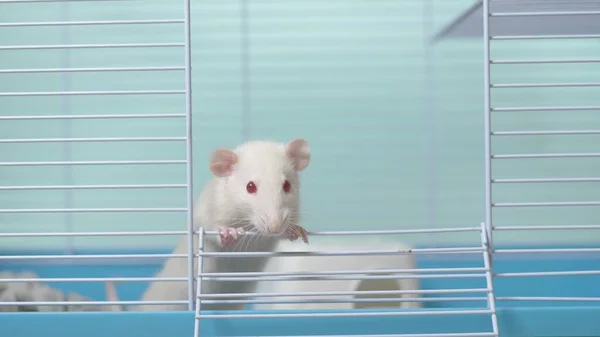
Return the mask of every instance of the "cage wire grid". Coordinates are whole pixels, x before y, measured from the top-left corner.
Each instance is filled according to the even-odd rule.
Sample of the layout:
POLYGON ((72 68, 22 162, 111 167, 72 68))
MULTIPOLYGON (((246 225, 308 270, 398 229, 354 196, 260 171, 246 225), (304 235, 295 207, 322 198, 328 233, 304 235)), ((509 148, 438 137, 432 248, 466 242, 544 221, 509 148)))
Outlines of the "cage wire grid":
MULTIPOLYGON (((24 45, 0 46, 0 50, 86 49, 151 47, 162 48, 183 48, 185 56, 184 66, 150 67, 87 68, 23 69, 1 69, 0 73, 48 73, 122 71, 153 71, 176 70, 185 72, 185 90, 72 91, 50 92, 2 92, 0 97, 63 96, 86 95, 183 95, 186 103, 185 112, 169 114, 71 115, 36 116, 30 115, 1 116, 0 120, 52 120, 146 118, 186 118, 186 131, 183 137, 62 138, 42 139, 2 139, 1 143, 10 143, 166 141, 185 142, 186 160, 72 161, 3 162, 0 166, 42 166, 152 164, 174 164, 186 166, 186 184, 138 185, 21 186, 1 186, 1 190, 84 189, 140 189, 173 187, 186 189, 187 208, 123 208, 1 209, 0 213, 74 213, 107 212, 186 212, 187 231, 134 232, 2 233, 0 237, 47 237, 169 235, 187 235, 189 247, 196 234, 201 244, 198 253, 190 250, 187 254, 68 255, 37 255, 3 256, 3 260, 94 259, 156 258, 187 258, 188 277, 167 279, 188 282, 188 301, 158 302, 153 304, 186 304, 189 310, 195 312, 194 332, 197 337, 203 319, 310 317, 371 316, 489 315, 493 331, 474 333, 414 334, 397 334, 409 337, 451 337, 455 336, 476 337, 499 336, 495 301, 534 300, 586 300, 581 298, 496 297, 493 284, 494 277, 547 276, 553 272, 512 273, 494 274, 492 260, 494 254, 568 252, 556 249, 493 249, 492 232, 500 230, 527 230, 528 226, 493 226, 492 210, 497 207, 515 207, 595 205, 599 202, 528 203, 492 203, 492 184, 518 182, 559 182, 568 179, 492 179, 492 160, 549 157, 600 156, 594 153, 509 155, 494 155, 491 148, 492 136, 505 136, 540 133, 525 131, 491 131, 493 112, 552 110, 572 111, 598 109, 598 107, 491 107, 491 89, 520 86, 546 86, 550 84, 490 84, 490 65, 517 62, 534 64, 548 61, 525 60, 517 61, 491 59, 490 42, 494 40, 536 39, 541 37, 521 36, 492 36, 489 32, 489 18, 495 16, 524 15, 573 15, 569 12, 525 13, 490 13, 489 0, 484 0, 484 12, 485 154, 486 160, 485 221, 479 226, 456 228, 432 229, 314 232, 310 235, 336 236, 341 235, 404 235, 428 233, 480 232, 481 245, 470 247, 436 248, 401 250, 327 251, 307 253, 259 253, 255 252, 213 253, 203 252, 203 244, 205 235, 217 235, 217 232, 193 231, 192 150, 191 21, 190 0, 183 0, 184 18, 160 20, 34 22, 1 23, 0 27, 135 24, 182 24, 184 28, 184 42, 107 44, 24 45), (203 257, 298 256, 375 256, 396 254, 480 254, 484 267, 471 270, 473 276, 486 279, 486 287, 481 289, 448 289, 405 291, 377 291, 372 295, 380 295, 407 292, 418 294, 467 293, 483 294, 488 308, 468 310, 364 311, 254 314, 250 313, 205 314, 202 310, 203 299, 239 297, 240 293, 208 296, 202 293, 200 281, 194 290, 194 280, 225 280, 233 278, 249 280, 273 280, 336 277, 356 280, 361 278, 384 279, 389 276, 378 275, 383 271, 350 270, 322 273, 266 273, 194 274, 192 254, 198 258, 198 271, 202 270, 203 257)), ((2 279, 0 282, 102 282, 161 281, 154 278, 88 278, 64 279, 2 279)), ((432 273, 426 276, 405 275, 401 277, 436 277, 441 278, 464 277, 459 271, 450 268, 433 270, 401 270, 385 271, 398 274, 432 273)), ((29 302, 34 305, 86 305, 143 304, 138 301, 96 301, 92 302, 29 302)), ((576 272, 554 272, 557 275, 593 274, 599 271, 580 271, 576 272)), ((571 230, 573 226, 543 226, 536 229, 571 230)), ((577 134, 585 131, 563 130, 550 132, 557 134, 577 134)), ((589 38, 595 36, 546 36, 545 38, 589 38)), ((268 293, 251 293, 249 297, 275 297, 268 293)), ((5 0, 0 3, 30 3, 36 1, 16 0, 5 0)), ((597 181, 598 178, 574 178, 569 181, 597 181)), ((359 292, 346 291, 335 294, 353 296, 359 292)), ((23 302, 2 302, 2 306, 23 304, 23 302)), ((309 294, 289 293, 276 296, 300 296, 309 294)), ((584 62, 580 60, 560 60, 556 62, 584 62)), ((247 109, 243 113, 249 122, 249 113, 247 109)), ((333 294, 314 292, 315 296, 333 294)), ((242 131, 249 137, 249 127, 242 131)), ((556 86, 566 86, 570 84, 552 84, 556 86)), ((577 249, 583 253, 591 250, 577 249)), ((247 16, 246 0, 244 8, 247 16)))
MULTIPOLYGON (((491 68, 509 65, 518 65, 531 66, 547 64, 596 64, 600 59, 578 58, 568 57, 562 58, 506 59, 492 57, 491 47, 492 41, 513 41, 517 42, 537 40, 582 40, 599 38, 598 34, 550 34, 528 35, 497 35, 490 32, 490 18, 507 18, 596 17, 600 17, 600 3, 593 1, 537 1, 483 0, 484 76, 484 96, 485 178, 486 228, 490 236, 489 241, 493 248, 492 234, 496 232, 557 231, 596 230, 600 229, 600 225, 543 225, 541 221, 536 225, 495 224, 493 216, 495 209, 552 208, 584 207, 600 205, 600 201, 573 201, 495 202, 493 189, 495 185, 561 183, 592 183, 600 181, 597 177, 494 178, 493 171, 494 163, 505 160, 534 160, 542 158, 556 159, 565 158, 587 158, 600 157, 599 153, 558 152, 518 154, 514 153, 498 154, 492 149, 493 139, 526 136, 551 136, 567 137, 571 135, 598 135, 600 131, 567 129, 553 130, 495 130, 493 119, 497 114, 535 112, 540 113, 540 119, 544 118, 544 113, 554 111, 567 113, 580 111, 599 110, 600 106, 541 106, 510 106, 504 107, 491 105, 493 92, 514 88, 522 89, 533 88, 574 88, 599 87, 600 83, 591 82, 525 83, 495 83, 491 81, 491 68), (493 10, 504 7, 504 11, 493 10)), ((492 250, 492 257, 527 254, 543 256, 563 256, 567 254, 592 254, 600 252, 598 248, 496 248, 492 250)), ((503 296, 495 296, 496 302, 522 302, 526 301, 541 302, 600 302, 600 297, 562 296, 503 296)), ((493 273, 494 280, 502 278, 535 277, 598 275, 600 270, 573 270, 572 271, 510 272, 493 273)))
MULTIPOLYGON (((61 91, 22 91, 0 92, 0 99, 6 97, 26 99, 33 97, 61 97, 63 114, 15 114, 0 116, 1 121, 42 121, 63 120, 67 124, 65 137, 41 138, 22 138, 0 139, 1 144, 35 144, 64 143, 65 160, 55 161, 0 161, 0 167, 39 167, 112 166, 185 165, 186 183, 150 184, 74 184, 70 170, 65 170, 66 185, 28 185, 0 186, 0 191, 63 191, 67 193, 66 208, 52 208, 0 209, 0 214, 66 214, 66 227, 64 232, 20 232, 0 233, 0 238, 67 238, 67 250, 65 255, 5 255, 0 258, 5 261, 78 261, 103 260, 116 261, 128 259, 187 258, 188 277, 171 278, 167 280, 145 277, 26 278, 22 277, 0 278, 1 284, 27 283, 88 282, 114 282, 175 281, 188 282, 188 301, 143 302, 148 305, 165 304, 184 304, 192 311, 194 293, 193 250, 181 255, 165 254, 74 254, 70 239, 81 237, 126 237, 186 235, 191 246, 194 237, 192 211, 194 202, 193 185, 191 51, 190 0, 181 1, 183 17, 164 19, 99 20, 71 20, 68 5, 78 3, 123 3, 127 1, 113 0, 1 0, 0 7, 6 4, 21 5, 23 9, 34 3, 58 3, 60 15, 60 21, 35 21, 1 22, 0 28, 19 27, 63 27, 60 44, 1 45, 0 51, 49 50, 61 51, 60 66, 55 68, 0 68, 0 74, 61 74, 61 91), (80 213, 186 213, 187 230, 171 231, 73 231, 70 215, 80 213), (186 207, 155 207, 79 208, 73 207, 70 192, 78 190, 147 190, 182 189, 186 192, 186 207), (70 107, 70 96, 147 96, 151 95, 181 96, 185 102, 185 110, 178 113, 168 113, 72 114, 70 107), (183 160, 71 160, 70 144, 77 143, 184 143, 186 156, 183 160), (126 72, 148 73, 157 72, 182 72, 184 89, 141 90, 71 90, 69 74, 106 73, 122 73, 126 72), (139 137, 72 137, 70 122, 78 120, 103 121, 110 120, 144 120, 149 119, 185 119, 185 135, 174 137, 145 136, 139 137), (74 50, 117 50, 142 48, 182 49, 185 64, 162 66, 113 66, 73 67, 69 53, 74 50), (119 43, 71 43, 69 27, 112 26, 153 26, 181 25, 183 42, 119 43)), ((8 301, 0 302, 1 307, 16 306, 76 307, 86 306, 104 308, 114 305, 127 305, 141 303, 137 301, 66 301, 67 297, 58 301, 8 301)))
MULTIPOLYGON (((1 97, 59 96, 63 97, 86 95, 153 95, 162 94, 185 95, 186 107, 185 114, 164 114, 74 115, 70 114, 33 116, 28 115, 2 116, 2 120, 52 120, 146 118, 186 118, 186 137, 122 137, 70 138, 4 139, 2 143, 56 143, 89 142, 182 141, 186 143, 186 160, 69 161, 3 162, 1 166, 41 166, 161 164, 186 164, 187 180, 186 185, 119 185, 3 186, 2 190, 51 190, 102 189, 143 189, 172 187, 186 188, 188 204, 186 208, 79 208, 33 209, 1 209, 0 213, 68 213, 123 212, 187 212, 188 222, 188 236, 190 246, 193 236, 192 222, 193 198, 192 191, 191 64, 190 2, 185 0, 185 19, 98 21, 69 21, 68 15, 64 16, 65 21, 55 22, 24 22, 2 23, 1 27, 109 25, 123 24, 132 25, 167 24, 184 24, 185 43, 166 42, 162 43, 79 44, 0 46, 0 50, 36 50, 49 49, 66 50, 79 49, 183 47, 185 55, 185 66, 150 67, 70 68, 67 56, 62 68, 2 69, 1 73, 56 73, 183 70, 185 74, 185 90, 133 90, 71 91, 67 89, 62 91, 10 92, 0 93, 1 97)), ((21 255, 3 256, 3 260, 105 260, 157 258, 187 258, 189 277, 168 279, 111 277, 93 278, 23 278, 1 279, 6 283, 29 282, 82 282, 187 281, 189 285, 193 284, 193 260, 190 254, 165 254, 55 255, 21 255)), ((2 306, 16 305, 73 306, 94 304, 99 306, 145 304, 188 304, 188 309, 193 310, 194 300, 193 287, 189 286, 188 302, 176 301, 145 302, 135 301, 94 301, 90 302, 58 301, 0 302, 2 306)), ((316 252, 314 256, 386 255, 391 254, 469 253, 486 252, 483 247, 468 247, 447 249, 424 249, 399 252, 394 250, 380 251, 345 251, 316 252)), ((139 232, 67 232, 61 233, 2 233, 1 237, 52 237, 109 236, 168 235, 187 234, 182 231, 139 232)), ((471 232, 481 231, 478 227, 426 230, 366 231, 348 232, 330 232, 310 233, 314 235, 366 235, 471 232)), ((271 253, 230 253, 229 256, 267 256, 271 253)), ((396 291, 396 293, 447 293, 453 290, 434 291, 396 291)), ((339 271, 337 277, 356 279, 348 276, 362 271, 339 271)), ((211 315, 214 318, 239 317, 259 317, 255 315, 232 315, 211 315)), ((458 293, 480 292, 485 293, 489 289, 461 289, 458 293)), ((219 280, 219 276, 199 274, 199 278, 219 280)), ((231 275, 250 279, 260 279, 251 274, 231 275)), ((455 314, 473 313, 477 314, 489 311, 456 311, 455 314)), ((431 277, 459 277, 462 275, 440 274, 431 277)), ((249 120, 248 102, 242 114, 249 120)), ((204 256, 210 256, 209 253, 199 252, 199 264, 204 256)), ((2 1, 6 3, 30 3, 33 1, 2 1)), ((385 279, 385 276, 366 275, 372 279, 385 279)), ((372 295, 389 294, 394 292, 378 291, 372 295)), ((244 82, 244 93, 248 91, 247 78, 244 82)), ((271 279, 282 278, 286 275, 272 275, 271 279)), ((249 126, 242 131, 249 138, 249 126)), ((247 14, 247 8, 244 4, 243 21, 247 14)), ((325 314, 325 316, 342 316, 346 314, 325 314)), ((352 295, 358 292, 345 292, 340 295, 352 295)), ((430 272, 447 272, 450 270, 431 270, 430 272)), ((247 51, 247 37, 242 40, 247 51)), ((245 52, 243 64, 249 62, 245 52)), ((358 313, 357 316, 368 316, 373 314, 358 313)), ((396 270, 395 273, 406 273, 406 270, 396 270)), ((311 275, 294 275, 298 277, 311 277, 311 275)), ((200 311, 200 300, 195 304, 200 311)), ((312 276, 325 277, 326 273, 312 276)), ((264 294, 248 294, 257 297, 264 294)), ((200 231, 201 240, 205 233, 200 231)), ((246 103, 250 99, 246 93, 246 103)), ((227 254, 214 253, 219 256, 227 254)), ((482 272, 481 277, 488 275, 482 272)), ((361 301, 357 299, 345 301, 361 301)), ((65 104, 68 109, 68 99, 65 104)), ((316 294, 327 295, 332 293, 316 294)), ((67 3, 74 1, 61 1, 67 3)), ((246 79, 248 70, 246 66, 246 79)))
MULTIPOLYGON (((145 20, 71 21, 67 14, 63 16, 64 21, 54 22, 24 22, 2 23, 0 27, 33 27, 54 26, 184 24, 184 42, 136 43, 72 44, 67 42, 59 45, 18 45, 0 46, 0 50, 49 50, 132 48, 183 48, 185 56, 184 66, 142 67, 116 67, 76 68, 70 67, 68 56, 64 58, 62 68, 1 69, 0 73, 10 74, 29 73, 61 73, 143 71, 185 71, 185 90, 128 90, 72 91, 68 86, 62 91, 1 92, 0 97, 20 97, 24 99, 35 96, 144 95, 185 95, 185 113, 169 114, 132 114, 74 115, 69 113, 67 98, 63 104, 67 113, 63 115, 26 115, 2 116, 1 120, 54 120, 99 119, 186 118, 186 133, 184 137, 111 137, 77 138, 66 136, 62 138, 2 139, 2 143, 49 143, 174 141, 186 143, 186 160, 135 160, 72 161, 1 162, 1 166, 139 165, 160 164, 186 165, 186 184, 136 185, 119 185, 3 186, 2 190, 57 190, 114 189, 186 188, 187 208, 72 208, 38 209, 0 209, 0 213, 53 213, 140 212, 187 212, 187 231, 72 232, 68 230, 63 233, 1 233, 0 237, 59 237, 102 236, 176 235, 187 234, 190 248, 194 234, 199 236, 199 242, 204 242, 204 235, 217 235, 216 232, 193 231, 192 222, 193 217, 192 170, 191 34, 190 1, 185 0, 184 19, 145 20)), ((16 305, 65 306, 94 305, 98 306, 123 305, 186 304, 189 310, 196 310, 195 331, 197 335, 202 318, 332 317, 349 316, 361 316, 460 315, 464 314, 491 315, 494 331, 461 335, 473 337, 497 336, 489 251, 487 244, 488 237, 485 227, 474 226, 461 228, 400 230, 314 232, 310 235, 334 236, 345 235, 402 235, 432 233, 481 232, 481 246, 454 248, 440 248, 400 250, 327 251, 307 253, 212 253, 202 252, 202 244, 198 253, 198 271, 202 270, 203 256, 225 256, 234 257, 296 255, 327 256, 373 256, 407 254, 480 254, 485 267, 469 270, 477 273, 469 276, 485 278, 488 287, 479 289, 462 289, 371 291, 370 295, 419 294, 484 294, 483 299, 489 301, 488 310, 450 310, 402 312, 398 311, 369 312, 284 314, 206 314, 201 311, 203 300, 208 296, 202 293, 201 282, 197 282, 197 299, 195 302, 192 250, 185 254, 166 254, 54 255, 22 255, 2 256, 3 260, 107 260, 161 258, 187 258, 188 277, 163 279, 135 277, 63 278, 16 278, 0 280, 6 283, 29 282, 90 282, 183 281, 188 283, 188 300, 151 302, 129 301, 112 302, 108 301, 60 301, 0 302, 2 306, 16 305)), ((346 270, 328 273, 303 273, 299 274, 281 273, 233 273, 229 275, 197 274, 197 279, 224 280, 234 278, 240 280, 326 278, 350 279, 389 279, 390 276, 378 275, 383 271, 346 270)), ((242 36, 244 73, 243 90, 245 94, 242 118, 245 122, 242 132, 246 138, 250 137, 248 39, 247 35, 242 36)), ((426 270, 386 270, 396 274, 406 274, 418 272, 433 273, 422 277, 441 278, 463 277, 468 270, 440 269, 426 270)), ((316 292, 311 295, 341 295, 352 296, 366 293, 357 291, 335 292, 316 292)), ((242 8, 241 19, 244 24, 244 33, 247 34, 247 4, 245 0, 242 8)), ((455 333, 443 334, 421 334, 417 336, 428 337, 456 336, 455 333)), ((274 294, 243 294, 253 297, 273 297, 274 294)), ((278 296, 305 296, 310 294, 290 293, 286 294, 278 293, 278 296)), ((35 1, 16 0, 6 1, 2 3, 30 3, 35 1)), ((396 276, 392 278, 420 278, 413 275, 396 276)), ((341 302, 360 302, 360 299, 348 299, 341 302)), ((233 294, 223 294, 217 297, 226 299, 233 294)), ((465 298, 458 297, 445 300, 460 300, 465 298)), ((260 303, 248 299, 245 303, 260 303)), ((57 0, 52 2, 75 2, 57 0)), ((267 299, 264 303, 274 302, 267 299)))

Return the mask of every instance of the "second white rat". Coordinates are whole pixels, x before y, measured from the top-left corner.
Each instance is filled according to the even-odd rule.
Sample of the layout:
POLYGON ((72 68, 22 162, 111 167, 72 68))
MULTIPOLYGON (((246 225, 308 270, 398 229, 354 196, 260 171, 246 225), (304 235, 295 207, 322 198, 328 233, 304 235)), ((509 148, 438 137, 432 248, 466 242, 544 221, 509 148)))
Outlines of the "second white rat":
MULTIPOLYGON (((197 231, 202 225, 205 231, 219 231, 220 237, 205 235, 204 244, 204 252, 227 251, 244 251, 265 252, 274 250, 277 240, 284 238, 295 240, 302 237, 304 242, 308 243, 305 230, 299 226, 300 216, 300 184, 298 173, 306 168, 310 161, 310 150, 308 144, 304 139, 296 138, 285 144, 268 141, 252 141, 245 143, 233 150, 220 148, 212 152, 210 160, 210 169, 214 177, 205 187, 194 207, 194 227, 197 231), (237 236, 244 231, 255 235, 237 236)), ((203 273, 224 272, 261 272, 269 258, 264 257, 203 257, 203 273)), ((166 282, 156 281, 151 283, 142 297, 142 301, 161 301, 186 300, 188 296, 187 282, 166 282)), ((202 294, 231 293, 250 293, 256 288, 256 282, 239 281, 202 281, 202 294)), ((187 277, 187 258, 169 258, 155 277, 187 277)), ((187 305, 138 305, 133 311, 154 311, 187 310, 187 305)), ((241 309, 244 305, 202 304, 203 310, 241 309)), ((188 237, 183 237, 172 254, 188 254, 188 237)), ((194 252, 198 251, 198 237, 194 236, 194 252)), ((197 258, 194 258, 194 274, 197 275, 197 258)), ((118 300, 115 293, 112 300, 118 300)))

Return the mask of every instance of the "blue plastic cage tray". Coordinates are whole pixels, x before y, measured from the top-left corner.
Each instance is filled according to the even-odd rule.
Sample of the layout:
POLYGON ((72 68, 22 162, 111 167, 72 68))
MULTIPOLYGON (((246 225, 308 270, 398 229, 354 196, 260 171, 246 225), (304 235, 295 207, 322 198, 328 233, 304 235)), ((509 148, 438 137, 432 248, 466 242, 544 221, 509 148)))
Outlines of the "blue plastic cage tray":
MULTIPOLYGON (((225 336, 308 336, 331 335, 384 335, 415 334, 433 336, 452 333, 472 336, 490 336, 492 325, 485 300, 466 300, 458 302, 424 302, 422 309, 398 315, 399 310, 352 310, 353 316, 341 316, 342 311, 328 311, 328 317, 310 317, 311 312, 277 311, 287 317, 252 318, 201 318, 200 333, 202 337, 225 336)), ((600 298, 600 274, 592 275, 496 277, 494 283, 499 331, 501 336, 520 337, 559 337, 600 336, 600 308, 593 298, 600 298), (516 301, 507 297, 580 297, 589 299, 585 301, 516 301)), ((0 313, 1 336, 120 337, 142 336, 147 337, 192 337, 194 330, 194 312, 91 312, 69 313, 33 313, 0 313)), ((529 254, 495 255, 492 268, 496 274, 507 273, 600 270, 600 253, 542 254, 529 254)), ((45 264, 40 262, 24 263, 16 261, 2 266, 4 270, 20 271, 29 270, 44 278, 59 277, 105 277, 113 274, 128 277, 149 277, 157 273, 160 263, 143 265, 136 263, 115 265, 45 264)), ((482 267, 481 257, 448 254, 432 256, 415 256, 417 268, 471 268, 482 267)), ((486 287, 485 278, 429 278, 420 280, 421 289, 473 289, 486 287)), ((52 283, 57 289, 73 291, 97 300, 106 299, 102 283, 69 283, 52 283)), ((148 284, 142 283, 117 284, 121 300, 137 300, 148 284)), ((464 296, 482 297, 486 294, 460 294, 464 296)), ((264 313, 249 309, 248 314, 264 313)), ((434 294, 436 297, 457 295, 434 294)), ((82 254, 91 254, 99 252, 78 252, 82 254)), ((222 316, 228 313, 213 313, 222 316)))

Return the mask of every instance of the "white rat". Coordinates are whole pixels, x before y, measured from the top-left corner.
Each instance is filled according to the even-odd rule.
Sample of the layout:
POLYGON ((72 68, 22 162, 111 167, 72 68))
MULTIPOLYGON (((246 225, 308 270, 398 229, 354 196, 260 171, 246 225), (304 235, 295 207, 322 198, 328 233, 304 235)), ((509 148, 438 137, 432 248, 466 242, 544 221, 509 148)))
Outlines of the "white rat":
MULTIPOLYGON (((197 231, 201 225, 207 231, 219 231, 220 237, 205 235, 204 244, 204 252, 225 251, 274 251, 278 239, 286 238, 294 241, 302 236, 304 242, 308 243, 306 231, 298 225, 300 220, 300 184, 297 172, 306 168, 310 161, 310 150, 308 144, 304 139, 296 138, 285 144, 266 141, 249 141, 233 150, 219 148, 212 152, 210 160, 210 170, 214 176, 205 187, 194 207, 194 227, 197 231), (244 232, 253 232, 254 235, 237 236, 244 232)), ((262 271, 269 258, 263 257, 203 257, 203 273, 224 272, 255 272, 262 271)), ((158 281, 151 283, 142 297, 142 301, 186 300, 188 296, 187 282, 164 282, 158 281)), ((250 293, 256 288, 256 282, 239 281, 202 281, 202 294, 229 293, 250 293)), ((187 258, 169 258, 156 277, 187 277, 187 258)), ((140 305, 131 310, 138 311, 188 310, 186 305, 140 305)), ((202 304, 204 310, 242 309, 244 305, 210 304, 202 304)), ((188 254, 188 238, 183 236, 174 250, 173 254, 188 254)), ((112 294, 108 296, 110 300, 117 301, 113 284, 107 284, 107 288, 112 294)), ((198 239, 194 236, 194 252, 198 252, 198 239)), ((194 274, 197 275, 197 258, 194 258, 194 274)), ((230 300, 238 300, 242 298, 226 298, 230 300)))

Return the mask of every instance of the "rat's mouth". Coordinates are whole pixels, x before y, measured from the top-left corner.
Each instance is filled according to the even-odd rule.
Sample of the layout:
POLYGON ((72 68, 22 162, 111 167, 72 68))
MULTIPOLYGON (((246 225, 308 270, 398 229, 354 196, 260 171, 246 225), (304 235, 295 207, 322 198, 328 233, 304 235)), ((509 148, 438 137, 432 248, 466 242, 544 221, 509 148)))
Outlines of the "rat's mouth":
POLYGON ((253 226, 258 233, 262 236, 267 237, 280 237, 285 236, 289 229, 290 224, 287 218, 272 218, 264 217, 259 219, 253 226))
POLYGON ((273 227, 269 227, 263 228, 262 232, 261 230, 261 235, 268 237, 279 237, 284 236, 287 231, 288 227, 287 225, 280 225, 282 226, 273 227))
POLYGON ((285 232, 285 230, 281 230, 282 229, 278 230, 268 230, 261 233, 263 236, 272 237, 277 237, 282 236, 285 232))

